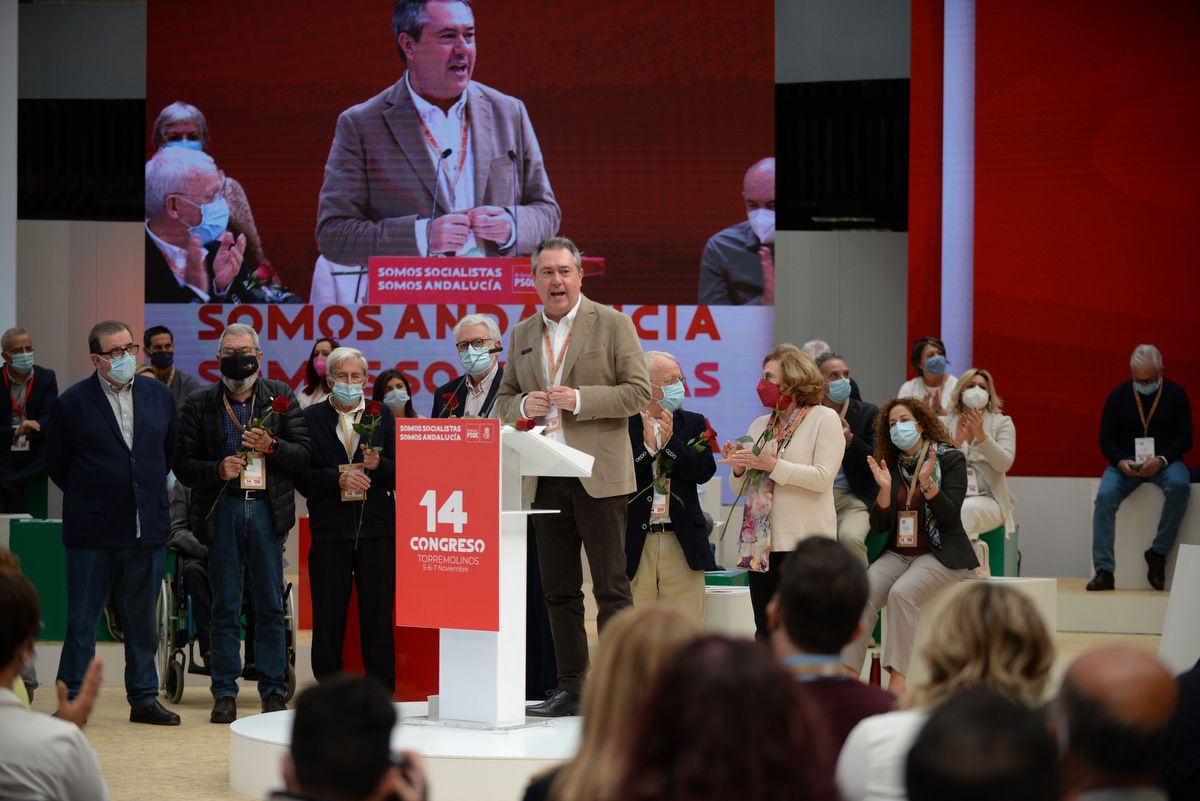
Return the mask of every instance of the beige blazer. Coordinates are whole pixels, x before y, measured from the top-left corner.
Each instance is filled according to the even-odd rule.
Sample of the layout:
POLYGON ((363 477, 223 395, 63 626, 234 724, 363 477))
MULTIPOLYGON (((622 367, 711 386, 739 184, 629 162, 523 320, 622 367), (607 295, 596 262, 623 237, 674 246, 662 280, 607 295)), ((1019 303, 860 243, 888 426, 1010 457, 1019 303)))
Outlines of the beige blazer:
MULTIPOLYGON (((562 429, 567 444, 594 457, 592 477, 580 479, 589 496, 601 498, 632 493, 636 490, 627 419, 650 404, 651 392, 644 355, 634 325, 628 316, 581 296, 570 343, 564 358, 561 385, 579 389, 582 414, 562 413, 562 429)), ((543 316, 540 312, 518 323, 510 332, 508 357, 495 407, 498 418, 512 422, 520 416, 520 401, 528 392, 548 390, 544 374, 543 316)))
MULTIPOLYGON (((778 462, 769 477, 776 483, 772 503, 772 523, 771 550, 777 552, 794 550, 798 542, 811 536, 837 537, 837 521, 832 488, 843 458, 846 445, 838 413, 824 406, 814 406, 808 413, 783 451, 777 454, 778 462)), ((756 440, 768 424, 771 415, 764 415, 752 421, 747 434, 756 440)), ((735 477, 731 475, 731 485, 735 494, 740 492, 747 476, 735 477)), ((772 449, 777 445, 773 442, 766 447, 772 449)))
MULTIPOLYGON (((1006 474, 1015 460, 1016 440, 1015 427, 1010 416, 984 411, 983 420, 985 437, 981 442, 962 447, 962 443, 957 443, 967 459, 967 466, 975 470, 989 488, 989 493, 998 504, 1004 516, 1007 534, 1012 534, 1015 530, 1014 512, 1016 499, 1011 492, 1007 483, 1006 474)), ((951 437, 955 436, 959 416, 957 412, 941 418, 951 437)))

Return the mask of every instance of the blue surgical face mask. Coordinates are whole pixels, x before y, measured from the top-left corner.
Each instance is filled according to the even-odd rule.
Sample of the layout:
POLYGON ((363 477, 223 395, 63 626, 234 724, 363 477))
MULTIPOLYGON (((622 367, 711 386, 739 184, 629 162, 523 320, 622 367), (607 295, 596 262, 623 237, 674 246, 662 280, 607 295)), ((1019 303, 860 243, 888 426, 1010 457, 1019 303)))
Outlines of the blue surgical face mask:
POLYGON ((363 396, 363 384, 349 384, 341 382, 335 382, 333 387, 332 394, 337 401, 344 406, 350 406, 357 405, 363 396))
POLYGON ((15 354, 11 357, 13 367, 21 373, 25 373, 34 365, 35 355, 31 352, 15 354))
POLYGON ((492 355, 487 348, 477 348, 470 346, 464 351, 460 352, 460 361, 464 369, 469 375, 476 376, 484 375, 491 369, 492 355))
POLYGON ((915 421, 901 421, 892 425, 889 430, 889 436, 894 445, 903 451, 907 451, 917 444, 920 440, 921 436, 917 430, 915 421))
POLYGON ((133 356, 126 352, 120 357, 109 362, 110 368, 108 375, 113 381, 119 384, 125 384, 130 382, 134 377, 137 365, 133 356))
POLYGON ((1154 394, 1158 391, 1161 381, 1156 379, 1153 383, 1146 385, 1134 381, 1134 387, 1139 393, 1145 396, 1150 396, 1154 394))
POLYGON ((395 412, 402 412, 410 399, 409 393, 402 387, 397 387, 386 393, 383 399, 384 404, 395 412))
POLYGON ((162 146, 165 148, 178 147, 196 151, 203 151, 203 142, 199 140, 184 139, 167 142, 162 146))
POLYGON ((685 396, 683 382, 677 382, 675 383, 661 387, 664 397, 657 402, 661 408, 673 414, 673 413, 681 408, 685 396))
POLYGON ((202 216, 201 222, 197 225, 189 227, 189 232, 199 239, 201 245, 206 245, 217 240, 227 229, 229 220, 229 207, 224 198, 218 198, 209 203, 201 205, 181 196, 182 200, 200 209, 202 216))
POLYGON ((829 382, 828 387, 828 395, 831 401, 835 403, 843 403, 850 397, 851 391, 851 383, 848 377, 829 382))
POLYGON ((942 375, 946 370, 948 363, 945 357, 939 354, 935 354, 924 362, 924 370, 933 375, 942 375))

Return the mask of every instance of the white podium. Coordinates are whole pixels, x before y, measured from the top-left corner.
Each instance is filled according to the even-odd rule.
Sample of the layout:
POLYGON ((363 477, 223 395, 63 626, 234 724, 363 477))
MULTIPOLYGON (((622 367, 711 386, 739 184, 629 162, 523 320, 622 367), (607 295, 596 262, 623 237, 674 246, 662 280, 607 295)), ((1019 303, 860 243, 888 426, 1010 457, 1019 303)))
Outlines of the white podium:
POLYGON ((523 508, 522 481, 524 476, 590 477, 594 457, 531 432, 501 429, 501 478, 499 632, 440 629, 440 650, 438 718, 444 723, 481 728, 509 728, 525 724, 526 543, 528 515, 549 512, 523 508))

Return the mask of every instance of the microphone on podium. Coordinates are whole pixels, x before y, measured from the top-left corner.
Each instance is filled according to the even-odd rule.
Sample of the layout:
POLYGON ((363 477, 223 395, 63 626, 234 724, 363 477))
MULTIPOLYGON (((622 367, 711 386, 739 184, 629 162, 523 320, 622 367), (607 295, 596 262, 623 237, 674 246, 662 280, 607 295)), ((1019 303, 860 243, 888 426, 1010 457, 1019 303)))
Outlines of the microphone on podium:
MULTIPOLYGON (((438 156, 431 209, 428 231, 428 238, 430 243, 432 242, 433 228, 433 224, 436 218, 436 214, 437 196, 440 185, 440 175, 442 174, 445 160, 453 154, 452 148, 447 148, 438 156)), ((438 255, 453 255, 452 252, 438 255)))
POLYGON ((513 187, 512 192, 513 196, 512 201, 513 231, 513 256, 519 255, 518 205, 520 197, 520 193, 518 175, 518 162, 517 155, 514 150, 510 149, 506 152, 512 164, 513 187))

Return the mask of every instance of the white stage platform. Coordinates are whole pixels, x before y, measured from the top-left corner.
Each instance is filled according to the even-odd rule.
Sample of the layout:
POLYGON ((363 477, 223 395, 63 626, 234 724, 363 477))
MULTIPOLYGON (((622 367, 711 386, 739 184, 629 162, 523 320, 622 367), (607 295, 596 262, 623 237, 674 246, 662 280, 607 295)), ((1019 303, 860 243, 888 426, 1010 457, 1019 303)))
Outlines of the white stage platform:
MULTIPOLYGON (((531 725, 517 729, 493 731, 451 727, 426 720, 426 703, 395 704, 402 721, 393 731, 391 743, 394 749, 411 749, 424 755, 430 782, 430 796, 441 801, 479 801, 483 799, 519 799, 531 777, 571 757, 578 747, 581 719, 577 717, 546 719, 529 718, 531 725)), ((243 717, 230 725, 230 786, 237 792, 263 799, 282 786, 281 761, 289 746, 293 711, 243 717)))

